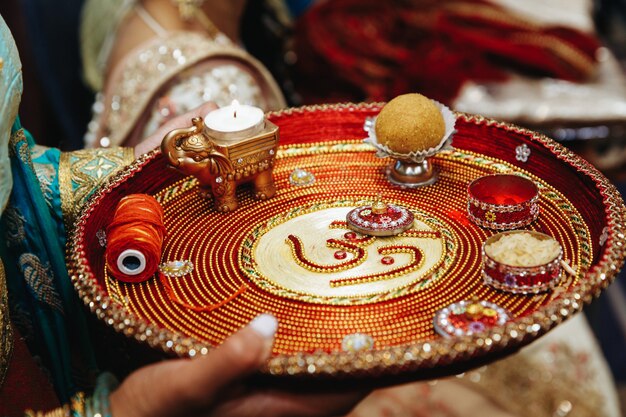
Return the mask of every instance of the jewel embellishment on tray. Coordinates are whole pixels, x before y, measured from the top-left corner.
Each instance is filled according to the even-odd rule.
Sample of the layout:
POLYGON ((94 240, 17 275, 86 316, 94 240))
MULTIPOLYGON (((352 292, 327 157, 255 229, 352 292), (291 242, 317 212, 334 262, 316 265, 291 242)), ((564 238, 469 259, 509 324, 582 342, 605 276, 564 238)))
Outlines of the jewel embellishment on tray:
POLYGON ((374 346, 374 339, 370 336, 366 334, 360 333, 354 333, 344 337, 341 345, 343 351, 353 353, 372 349, 374 346))
POLYGON ((601 234, 599 238, 599 244, 600 246, 604 246, 608 238, 608 227, 604 227, 601 234))
POLYGON ((192 262, 187 260, 177 260, 163 263, 159 266, 159 270, 165 275, 169 277, 180 277, 190 273, 193 271, 194 267, 192 262))
POLYGON ((520 145, 515 148, 516 156, 516 160, 520 161, 521 162, 527 162, 531 152, 530 148, 525 144, 521 144, 523 145, 520 145))
POLYGON ((289 177, 289 181, 292 185, 299 186, 304 186, 312 184, 315 182, 315 176, 310 172, 300 168, 295 168, 292 172, 289 177))
POLYGON ((98 240, 99 245, 102 247, 106 247, 107 243, 107 240, 106 233, 103 229, 99 229, 96 233, 96 237, 98 240))
POLYGON ((462 336, 467 336, 482 332, 488 328, 496 326, 501 326, 507 322, 510 316, 508 312, 497 304, 482 300, 480 301, 476 300, 470 301, 465 300, 460 302, 451 304, 436 313, 434 319, 434 325, 436 332, 445 337, 462 336))

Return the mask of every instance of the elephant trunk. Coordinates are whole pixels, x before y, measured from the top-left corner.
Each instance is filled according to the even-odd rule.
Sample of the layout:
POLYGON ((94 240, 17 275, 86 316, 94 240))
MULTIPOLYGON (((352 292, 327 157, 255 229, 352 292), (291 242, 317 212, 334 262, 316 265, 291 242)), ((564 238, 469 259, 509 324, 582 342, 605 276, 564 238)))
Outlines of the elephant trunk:
POLYGON ((201 118, 194 118, 192 121, 194 125, 188 128, 175 129, 166 134, 161 144, 161 150, 163 154, 168 160, 169 164, 175 168, 179 168, 185 156, 185 150, 182 149, 181 144, 184 139, 190 136, 201 132, 201 127, 203 122, 201 118))

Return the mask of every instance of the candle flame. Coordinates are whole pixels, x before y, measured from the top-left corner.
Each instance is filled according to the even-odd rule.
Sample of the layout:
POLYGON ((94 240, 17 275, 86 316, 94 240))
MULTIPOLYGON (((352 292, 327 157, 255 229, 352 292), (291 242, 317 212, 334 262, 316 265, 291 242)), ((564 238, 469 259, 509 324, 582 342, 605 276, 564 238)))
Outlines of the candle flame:
POLYGON ((233 99, 232 104, 231 102, 231 106, 233 109, 233 115, 235 119, 237 116, 237 112, 239 108, 240 104, 237 99, 233 99))

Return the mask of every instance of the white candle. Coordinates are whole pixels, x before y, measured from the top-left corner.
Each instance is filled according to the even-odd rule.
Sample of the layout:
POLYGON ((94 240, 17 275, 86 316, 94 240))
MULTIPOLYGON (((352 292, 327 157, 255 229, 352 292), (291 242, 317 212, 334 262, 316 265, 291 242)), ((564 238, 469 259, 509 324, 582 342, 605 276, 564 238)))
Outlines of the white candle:
POLYGON ((260 130, 264 125, 264 113, 260 108, 248 105, 241 105, 237 100, 233 100, 231 105, 219 108, 208 113, 205 117, 204 122, 209 135, 218 139, 241 139, 251 136, 260 130))

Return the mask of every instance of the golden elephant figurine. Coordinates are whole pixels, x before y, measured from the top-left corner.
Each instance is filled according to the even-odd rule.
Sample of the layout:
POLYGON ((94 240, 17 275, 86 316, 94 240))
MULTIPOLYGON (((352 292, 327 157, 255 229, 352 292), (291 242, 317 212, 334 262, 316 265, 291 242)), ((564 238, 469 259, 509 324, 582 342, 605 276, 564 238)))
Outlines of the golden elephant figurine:
POLYGON ((276 192, 272 174, 278 140, 278 127, 265 119, 263 128, 257 133, 250 137, 241 138, 237 140, 222 140, 207 135, 202 117, 192 118, 193 127, 173 130, 164 137, 161 147, 163 153, 172 167, 187 175, 193 175, 198 180, 200 191, 207 198, 213 196, 216 211, 229 212, 237 208, 236 186, 244 182, 252 182, 254 186, 255 198, 263 200, 273 197, 276 192))

